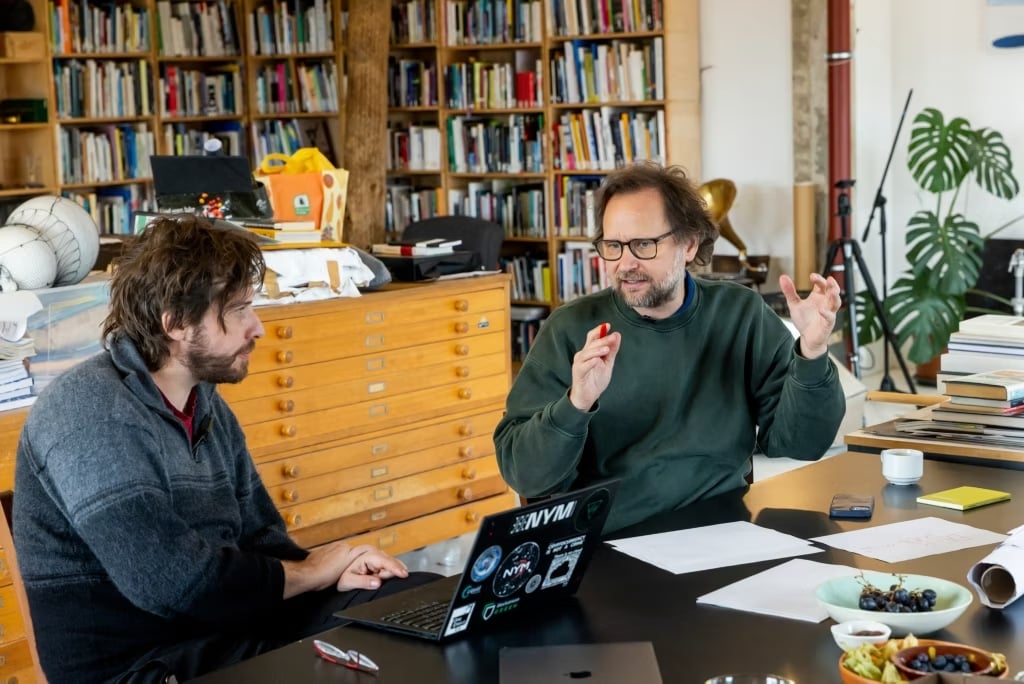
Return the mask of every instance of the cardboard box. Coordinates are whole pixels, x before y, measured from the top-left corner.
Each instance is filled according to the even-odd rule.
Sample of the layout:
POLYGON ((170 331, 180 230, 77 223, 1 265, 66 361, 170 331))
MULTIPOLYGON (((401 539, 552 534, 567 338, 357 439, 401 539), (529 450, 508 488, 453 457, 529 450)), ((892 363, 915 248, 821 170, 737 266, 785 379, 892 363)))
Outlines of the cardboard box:
POLYGON ((0 32, 0 57, 30 60, 41 60, 45 58, 45 43, 43 32, 24 31, 26 32, 0 32))

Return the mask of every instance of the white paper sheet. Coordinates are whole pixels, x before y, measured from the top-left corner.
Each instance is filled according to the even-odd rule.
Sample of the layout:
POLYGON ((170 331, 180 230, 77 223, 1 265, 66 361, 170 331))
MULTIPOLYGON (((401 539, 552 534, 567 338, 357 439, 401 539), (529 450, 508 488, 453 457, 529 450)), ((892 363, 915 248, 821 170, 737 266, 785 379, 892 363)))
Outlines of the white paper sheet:
POLYGON ((857 575, 860 571, 853 567, 816 562, 804 559, 794 559, 704 595, 697 599, 697 604, 706 604, 761 614, 818 623, 827 618, 828 614, 816 599, 814 588, 831 578, 857 575))
POLYGON ((617 540, 609 542, 617 550, 668 571, 677 574, 821 552, 822 550, 799 538, 747 522, 733 522, 617 540))
POLYGON ((0 293, 0 338, 13 342, 19 341, 26 334, 28 317, 42 309, 42 304, 37 295, 30 291, 24 290, 0 293))
POLYGON ((811 540, 891 563, 904 561, 953 551, 1001 542, 1006 539, 1005 535, 934 517, 918 519, 864 528, 858 530, 817 537, 811 540))

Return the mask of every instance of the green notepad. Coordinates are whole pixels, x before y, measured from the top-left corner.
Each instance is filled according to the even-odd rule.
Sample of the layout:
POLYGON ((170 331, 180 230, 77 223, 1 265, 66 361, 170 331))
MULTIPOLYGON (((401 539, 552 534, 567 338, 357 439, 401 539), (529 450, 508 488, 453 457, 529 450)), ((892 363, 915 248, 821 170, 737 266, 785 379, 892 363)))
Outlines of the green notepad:
POLYGON ((918 497, 916 502, 925 504, 960 510, 966 510, 1010 499, 1012 495, 1008 492, 971 486, 962 486, 918 497))

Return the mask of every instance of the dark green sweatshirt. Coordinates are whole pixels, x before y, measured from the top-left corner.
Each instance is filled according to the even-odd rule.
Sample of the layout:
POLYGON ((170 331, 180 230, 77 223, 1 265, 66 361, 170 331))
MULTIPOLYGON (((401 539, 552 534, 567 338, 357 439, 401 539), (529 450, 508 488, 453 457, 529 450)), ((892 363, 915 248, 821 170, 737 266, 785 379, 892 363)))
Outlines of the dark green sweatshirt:
POLYGON ((614 476, 623 479, 605 531, 611 531, 692 502, 743 486, 755 444, 768 456, 815 460, 830 447, 845 412, 845 400, 837 373, 827 355, 809 361, 799 356, 792 334, 756 292, 731 282, 691 280, 695 289, 693 300, 683 311, 663 321, 641 317, 611 289, 577 299, 554 310, 542 327, 507 397, 507 412, 494 431, 497 456, 503 477, 519 494, 529 497, 563 492, 614 476), (587 332, 604 321, 623 335, 609 386, 589 413, 577 409, 568 401, 573 356, 584 344, 587 332))

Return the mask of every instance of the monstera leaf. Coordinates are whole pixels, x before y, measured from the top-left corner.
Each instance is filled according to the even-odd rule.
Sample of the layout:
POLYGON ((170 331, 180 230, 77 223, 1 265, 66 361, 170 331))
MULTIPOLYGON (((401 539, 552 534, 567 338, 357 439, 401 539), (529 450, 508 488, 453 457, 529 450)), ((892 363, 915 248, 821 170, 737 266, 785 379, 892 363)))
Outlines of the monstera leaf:
POLYGON ((908 247, 907 258, 915 278, 925 278, 929 288, 950 295, 962 295, 976 283, 980 273, 984 243, 977 225, 959 214, 949 214, 941 222, 937 215, 930 211, 919 211, 910 219, 906 236, 908 247))
POLYGON ((978 157, 976 136, 968 121, 957 117, 946 124, 940 111, 928 107, 915 117, 909 145, 908 166, 912 175, 922 188, 930 192, 939 193, 956 189, 974 168, 975 161, 978 157))
POLYGON ((985 128, 976 132, 976 140, 975 151, 976 155, 975 178, 977 184, 994 196, 1004 199, 1013 199, 1018 193, 1020 188, 1017 180, 1012 172, 1012 156, 1000 133, 991 129, 985 128))
POLYGON ((925 273, 917 276, 906 276, 896 281, 889 293, 884 306, 889 320, 895 328, 895 335, 900 346, 912 340, 907 357, 915 363, 926 363, 943 351, 951 334, 957 330, 965 310, 964 296, 937 292, 929 283, 929 274, 925 273))

